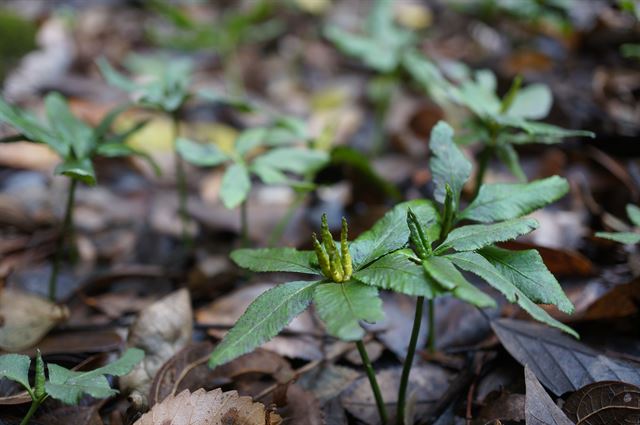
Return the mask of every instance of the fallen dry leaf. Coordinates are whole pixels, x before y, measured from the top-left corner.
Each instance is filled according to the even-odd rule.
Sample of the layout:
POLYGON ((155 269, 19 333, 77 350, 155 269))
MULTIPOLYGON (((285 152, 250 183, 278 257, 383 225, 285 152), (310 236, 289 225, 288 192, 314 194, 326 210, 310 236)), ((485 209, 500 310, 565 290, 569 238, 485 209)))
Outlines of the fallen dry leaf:
POLYGON ((240 397, 235 391, 223 392, 220 388, 207 392, 201 389, 192 393, 186 390, 176 396, 170 396, 160 403, 156 405, 133 424, 138 425, 227 425, 231 424, 246 425, 278 425, 283 421, 278 414, 266 410, 263 404, 255 402, 249 397, 240 397))
POLYGON ((526 425, 574 425, 553 401, 544 389, 536 377, 533 371, 527 366, 525 366, 525 376, 526 390, 525 409, 526 425))
POLYGON ((575 392, 569 397, 564 405, 563 410, 571 420, 582 425, 619 424, 630 425, 640 424, 640 390, 637 386, 615 381, 603 381, 588 385, 575 392))
POLYGON ((163 298, 141 311, 135 322, 131 326, 126 346, 139 348, 145 351, 145 357, 130 373, 120 379, 120 387, 123 391, 128 392, 135 406, 140 409, 144 409, 148 404, 147 396, 155 375, 165 362, 182 349, 191 341, 193 324, 190 294, 186 289, 181 289, 163 298))
POLYGON ((306 390, 297 384, 293 384, 288 387, 287 392, 287 405, 281 411, 284 422, 299 425, 325 425, 324 416, 319 401, 311 391, 306 390))
POLYGON ((4 288, 0 292, 0 349, 12 352, 24 350, 34 346, 57 324, 65 320, 69 314, 67 308, 53 303, 36 295, 22 292, 17 290, 4 288))

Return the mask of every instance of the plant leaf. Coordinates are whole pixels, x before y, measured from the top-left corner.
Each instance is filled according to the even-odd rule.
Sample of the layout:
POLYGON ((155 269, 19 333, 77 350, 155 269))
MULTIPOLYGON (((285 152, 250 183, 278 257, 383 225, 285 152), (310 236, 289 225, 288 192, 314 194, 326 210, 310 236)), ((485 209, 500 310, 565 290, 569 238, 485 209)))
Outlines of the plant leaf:
POLYGON ((100 156, 109 157, 125 157, 138 156, 146 160, 153 169, 157 176, 161 175, 161 169, 154 159, 147 153, 131 147, 123 143, 103 143, 98 146, 95 153, 100 156))
POLYGON ((522 168, 520 163, 518 154, 512 144, 508 143, 504 143, 499 145, 496 149, 496 153, 498 157, 507 167, 512 174, 517 178, 519 182, 526 182, 527 178, 522 168))
POLYGON ((398 65, 399 58, 392 49, 386 48, 376 41, 366 37, 352 34, 336 26, 331 25, 325 29, 324 33, 325 37, 334 43, 343 53, 357 58, 374 70, 381 72, 388 72, 394 69, 398 65))
POLYGON ((545 118, 549 113, 551 109, 553 100, 551 91, 547 85, 543 84, 532 84, 519 90, 506 114, 514 117, 518 117, 527 119, 538 120, 545 118))
POLYGON ((65 157, 69 154, 70 146, 57 139, 51 130, 45 126, 34 116, 26 111, 7 103, 0 97, 0 121, 5 122, 21 132, 28 139, 40 143, 45 143, 58 153, 61 157, 65 157))
POLYGON ((263 128, 252 128, 242 132, 237 138, 235 142, 235 149, 241 156, 245 155, 255 148, 259 146, 263 143, 268 131, 267 129, 263 128))
POLYGON ((434 227, 439 225, 439 214, 433 203, 425 200, 412 200, 397 205, 389 211, 369 230, 363 233, 350 244, 349 249, 351 253, 354 270, 358 270, 367 264, 388 253, 402 248, 407 244, 409 237, 409 230, 406 224, 406 215, 409 207, 425 226, 430 222, 434 227))
POLYGON ((214 350, 209 360, 209 366, 213 368, 228 362, 251 351, 275 336, 295 317, 307 308, 312 299, 314 291, 320 281, 296 281, 279 285, 266 291, 254 300, 232 328, 214 350))
POLYGON ((293 148, 279 148, 271 150, 255 159, 253 163, 257 166, 268 166, 278 170, 291 172, 302 175, 312 172, 322 167, 327 162, 329 158, 327 153, 322 151, 317 150, 293 148))
POLYGON ((239 266, 255 272, 290 272, 322 275, 316 266, 317 262, 315 252, 311 251, 300 251, 293 248, 283 248, 242 249, 234 250, 231 254, 232 260, 239 266))
POLYGON ((479 251, 503 276, 509 280, 530 299, 537 303, 551 304, 555 305, 562 311, 566 313, 572 313, 575 307, 567 297, 556 279, 546 267, 539 253, 535 250, 511 251, 495 247, 486 247, 479 251))
POLYGON ((374 287, 365 285, 354 280, 342 283, 327 283, 319 285, 314 289, 313 300, 316 307, 316 311, 325 324, 330 335, 345 341, 355 341, 361 339, 365 333, 364 329, 360 326, 360 320, 372 323, 384 319, 384 314, 382 308, 382 302, 378 295, 378 290, 374 287))
POLYGON ((244 165, 237 163, 233 163, 226 170, 222 180, 222 185, 220 193, 221 198, 225 207, 230 209, 235 207, 244 202, 249 192, 251 185, 249 174, 247 169, 244 165))
POLYGON ((71 146, 76 158, 83 159, 89 157, 96 144, 93 131, 89 126, 72 114, 65 98, 58 93, 54 92, 49 94, 45 99, 45 106, 50 127, 54 130, 60 140, 69 146, 71 146))
POLYGON ((23 386, 26 390, 31 391, 28 374, 31 361, 30 357, 26 355, 12 354, 5 354, 0 356, 0 378, 7 378, 16 382, 23 386))
POLYGON ((176 140, 176 149, 182 158, 188 162, 200 166, 215 166, 221 164, 229 159, 228 155, 223 152, 215 145, 211 143, 200 143, 181 137, 176 140))
POLYGON ((500 273, 491 263, 478 253, 472 252, 461 252, 452 254, 445 256, 450 260, 458 267, 463 270, 473 273, 483 279, 490 285, 502 293, 509 302, 518 304, 521 308, 527 312, 535 319, 539 321, 562 330, 578 338, 578 334, 574 330, 550 316, 547 312, 532 301, 509 280, 500 273))
POLYGON ((595 236, 601 238, 608 239, 620 243, 630 245, 640 243, 640 234, 632 232, 596 232, 595 236))
POLYGON ((550 138, 555 139, 569 137, 588 137, 593 138, 596 136, 593 132, 581 130, 569 130, 553 125, 540 122, 529 121, 519 117, 515 117, 507 115, 503 115, 493 114, 492 117, 498 124, 509 127, 520 129, 531 135, 543 138, 550 138))
POLYGON ((468 179, 471 173, 471 164, 456 145, 453 140, 453 130, 445 121, 439 121, 432 130, 429 144, 432 154, 430 165, 435 186, 434 196, 437 202, 443 203, 446 196, 446 186, 449 185, 453 191, 455 206, 457 208, 459 201, 460 194, 465 183, 468 179))
POLYGON ((449 290, 458 298, 477 306, 481 308, 492 307, 496 306, 495 301, 490 297, 467 281, 450 260, 445 257, 432 256, 423 260, 423 267, 427 274, 441 286, 445 289, 449 290))
POLYGON ((477 196, 467 208, 460 214, 459 218, 472 220, 486 223, 496 221, 506 220, 519 217, 527 214, 557 200, 566 194, 570 188, 565 178, 554 176, 548 178, 528 183, 504 184, 490 184, 482 185, 477 196))
POLYGON ((353 276, 353 278, 367 285, 374 286, 382 289, 391 290, 413 296, 422 296, 428 299, 432 299, 442 291, 434 284, 432 280, 427 278, 422 267, 409 259, 412 255, 412 251, 407 249, 393 252, 382 257, 363 269, 356 272, 353 276))
POLYGON ((640 227, 640 207, 637 206, 632 204, 628 204, 626 207, 626 211, 628 216, 631 221, 636 227, 640 227))
POLYGON ((97 59, 96 63, 100 70, 107 83, 127 92, 132 92, 141 88, 131 80, 122 74, 115 70, 105 58, 101 57, 102 58, 97 59))
POLYGON ((473 251, 496 243, 510 240, 531 232, 537 228, 538 224, 537 220, 528 218, 519 218, 493 224, 487 224, 467 225, 455 229, 448 234, 446 240, 435 250, 435 254, 440 253, 452 248, 457 251, 473 251))
POLYGON ((88 157, 80 160, 67 159, 62 163, 58 165, 54 171, 55 174, 65 175, 77 180, 81 181, 89 185, 96 185, 96 178, 92 163, 88 157))

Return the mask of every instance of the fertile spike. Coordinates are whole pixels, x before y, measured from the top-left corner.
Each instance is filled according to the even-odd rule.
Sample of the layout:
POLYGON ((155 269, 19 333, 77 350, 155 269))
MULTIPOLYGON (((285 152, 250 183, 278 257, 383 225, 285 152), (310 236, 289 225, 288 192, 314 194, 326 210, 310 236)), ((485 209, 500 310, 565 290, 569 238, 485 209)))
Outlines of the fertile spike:
POLYGON ((344 274, 344 281, 348 280, 351 276, 353 271, 352 262, 348 244, 348 226, 346 218, 342 217, 341 242, 341 254, 342 266, 344 274))
POLYGON ((312 235, 313 246, 318 260, 318 262, 322 272, 327 278, 331 278, 331 270, 329 257, 327 253, 321 244, 318 240, 316 235, 314 232, 312 235))

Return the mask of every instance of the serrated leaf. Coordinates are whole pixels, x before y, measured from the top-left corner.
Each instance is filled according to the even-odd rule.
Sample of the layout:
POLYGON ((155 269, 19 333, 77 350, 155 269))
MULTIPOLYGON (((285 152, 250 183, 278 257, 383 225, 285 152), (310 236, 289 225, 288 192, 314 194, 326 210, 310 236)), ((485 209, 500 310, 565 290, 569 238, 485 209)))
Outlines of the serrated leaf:
POLYGON ((83 182, 89 185, 96 185, 96 178, 92 163, 88 157, 80 160, 71 159, 67 159, 56 167, 54 171, 54 174, 64 175, 83 182))
POLYGON ((88 158, 94 147, 95 143, 93 130, 89 126, 72 114, 65 98, 58 93, 49 93, 45 99, 45 106, 50 127, 54 130, 59 140, 72 147, 75 157, 81 159, 88 158))
POLYGON ((432 299, 442 291, 427 278, 422 267, 409 259, 412 254, 411 250, 398 250, 382 257, 365 268, 356 272, 353 276, 353 278, 365 284, 383 289, 390 290, 406 294, 412 296, 422 296, 428 299, 432 299))
POLYGON ((486 247, 479 251, 503 276, 509 280, 530 299, 536 303, 551 304, 555 305, 562 311, 566 313, 573 313, 574 306, 564 293, 559 283, 547 268, 537 250, 511 251, 495 247, 486 247))
POLYGON ((181 137, 176 140, 176 149, 182 158, 188 162, 200 166, 215 166, 225 162, 229 159, 228 155, 223 152, 215 145, 211 143, 200 143, 181 137))
POLYGON ((247 169, 243 164, 235 163, 228 167, 222 179, 220 196, 226 208, 234 208, 243 202, 246 198, 249 192, 251 185, 250 177, 247 169))
POLYGON ((375 287, 365 285, 354 280, 342 283, 327 283, 317 286, 314 291, 313 298, 317 313, 325 324, 329 333, 336 338, 346 341, 354 341, 362 339, 365 333, 364 329, 360 325, 360 321, 374 323, 384 319, 384 314, 382 308, 382 302, 375 287))
POLYGON ((628 245, 640 243, 640 234, 631 232, 596 232, 595 236, 601 238, 610 240, 624 244, 628 244, 628 245))
POLYGON ((367 264, 388 253, 402 248, 407 244, 409 237, 409 230, 406 224, 406 214, 410 207, 423 225, 431 224, 439 227, 439 214, 433 203, 425 200, 414 200, 398 204, 389 211, 369 230, 363 233, 350 244, 349 249, 351 253, 354 270, 357 271, 367 264))
POLYGON ((463 226, 455 229, 448 234, 446 239, 434 252, 440 253, 452 248, 457 251, 472 251, 500 242, 511 240, 537 229, 538 223, 536 219, 523 218, 519 218, 493 224, 480 224, 463 226))
POLYGON ((322 167, 327 162, 329 158, 326 152, 316 150, 292 148, 278 148, 273 149, 258 157, 254 161, 254 165, 259 166, 267 166, 278 170, 291 172, 296 174, 303 175, 318 169, 322 167))
POLYGON ((549 113, 551 109, 553 100, 551 91, 547 85, 543 84, 531 84, 519 90, 506 114, 515 117, 537 120, 545 118, 549 113))
POLYGON ((316 255, 313 251, 300 251, 293 248, 286 248, 239 249, 235 250, 231 253, 231 259, 239 266, 257 272, 290 272, 322 275, 316 266, 317 262, 316 255))
POLYGON ((506 183, 482 185, 477 196, 467 208, 460 214, 459 218, 472 220, 486 223, 516 218, 527 214, 557 200, 566 194, 570 188, 565 178, 554 176, 548 178, 527 183, 506 184, 506 183))
POLYGON ((434 197, 438 202, 443 203, 446 196, 446 186, 449 185, 453 191, 455 206, 457 207, 462 189, 471 174, 471 164, 453 141, 453 129, 446 123, 440 120, 432 130, 429 144, 432 155, 430 162, 431 170, 435 187, 434 197))
POLYGON ((266 291, 254 300, 232 328, 214 350, 209 360, 209 366, 213 368, 223 364, 251 351, 278 334, 295 317, 307 308, 313 297, 314 290, 320 282, 316 281, 296 281, 279 285, 266 291))
POLYGON ((640 227, 640 207, 637 206, 632 204, 628 204, 626 207, 626 211, 628 216, 630 220, 636 227, 640 227))
POLYGON ((445 256, 452 261, 455 265, 461 269, 469 272, 475 274, 486 281, 490 285, 502 293, 509 302, 516 303, 524 310, 530 314, 534 319, 567 332, 577 338, 578 334, 574 330, 550 316, 547 312, 532 301, 509 280, 500 273, 489 261, 479 254, 474 252, 461 252, 445 256))
POLYGON ((31 390, 31 387, 29 381, 29 369, 31 362, 30 357, 26 355, 12 354, 5 354, 0 356, 0 378, 7 378, 20 384, 26 389, 31 390))

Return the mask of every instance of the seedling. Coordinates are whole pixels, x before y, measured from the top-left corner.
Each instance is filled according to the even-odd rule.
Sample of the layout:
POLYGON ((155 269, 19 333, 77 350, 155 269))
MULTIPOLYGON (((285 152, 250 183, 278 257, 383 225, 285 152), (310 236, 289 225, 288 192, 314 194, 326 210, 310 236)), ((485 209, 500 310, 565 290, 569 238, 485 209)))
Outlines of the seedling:
POLYGON ((49 397, 70 405, 77 405, 80 401, 82 396, 86 394, 96 398, 106 398, 118 394, 117 390, 112 389, 105 375, 122 376, 130 372, 144 357, 144 352, 136 348, 130 348, 115 362, 89 372, 79 372, 70 370, 58 365, 50 363, 46 365, 48 372, 48 380, 45 375, 45 364, 38 349, 36 357, 34 386, 29 382, 29 372, 31 361, 29 355, 7 354, 0 356, 0 378, 6 378, 16 382, 25 388, 32 400, 31 406, 20 425, 26 425, 42 403, 49 397))
POLYGON ((308 189, 312 185, 306 177, 303 181, 290 179, 286 173, 307 177, 322 167, 329 159, 327 152, 305 147, 295 147, 295 143, 307 138, 305 123, 290 117, 277 119, 272 126, 248 129, 242 132, 236 140, 233 151, 225 152, 212 143, 203 144, 184 138, 177 139, 177 150, 185 161, 200 166, 227 166, 223 177, 220 196, 225 207, 231 209, 241 205, 241 230, 243 246, 248 244, 247 197, 251 188, 251 175, 255 175, 267 185, 289 185, 302 190, 308 189))
POLYGON ((0 122, 5 122, 21 133, 0 139, 1 142, 27 141, 46 144, 62 158, 62 163, 57 166, 54 173, 67 176, 71 180, 69 188, 63 224, 49 283, 49 299, 55 300, 58 273, 62 258, 65 241, 73 232, 73 209, 76 186, 79 181, 89 185, 97 184, 92 161, 97 157, 123 157, 137 155, 145 158, 155 165, 147 155, 124 144, 124 140, 143 126, 143 122, 120 134, 111 134, 110 129, 114 121, 126 106, 114 109, 94 129, 72 114, 64 97, 57 93, 50 93, 45 100, 47 122, 42 122, 28 112, 11 105, 0 99, 0 122))
POLYGON ((627 214, 633 226, 633 228, 627 231, 611 232, 597 232, 594 236, 601 238, 612 240, 624 244, 630 245, 640 243, 640 208, 637 206, 629 203, 626 207, 627 214))
POLYGON ((419 333, 424 298, 430 301, 430 317, 429 348, 434 349, 434 297, 448 294, 481 308, 495 307, 495 301, 468 281, 460 271, 474 273, 503 294, 508 301, 517 303, 534 318, 576 336, 575 331, 553 318, 535 303, 554 304, 563 312, 572 313, 573 306, 554 277, 545 266, 536 250, 511 251, 494 246, 495 243, 510 240, 533 231, 539 225, 535 220, 521 217, 563 196, 568 190, 568 182, 557 176, 526 184, 484 184, 475 200, 465 208, 460 207, 461 189, 471 175, 471 165, 453 141, 453 129, 443 121, 433 128, 430 144, 433 155, 430 163, 435 185, 435 199, 441 208, 432 207, 428 215, 407 209, 410 249, 401 249, 390 253, 372 264, 365 273, 361 273, 355 277, 364 284, 417 296, 416 313, 407 356, 404 364, 398 399, 398 424, 404 424, 407 383, 419 333), (482 223, 454 227, 463 219, 482 223))
POLYGON ((502 99, 496 94, 497 82, 495 74, 489 70, 480 70, 475 72, 473 78, 466 76, 458 87, 450 86, 449 91, 451 99, 468 108, 474 116, 467 122, 468 133, 460 142, 480 142, 483 147, 480 154, 479 167, 475 180, 477 191, 482 183, 490 159, 495 156, 506 165, 511 172, 522 182, 527 180, 519 162, 518 155, 514 146, 533 143, 558 143, 565 137, 595 137, 594 133, 587 131, 565 129, 537 121, 547 117, 552 105, 552 94, 547 85, 535 83, 521 88, 522 81, 520 77, 515 78, 510 88, 502 99))

